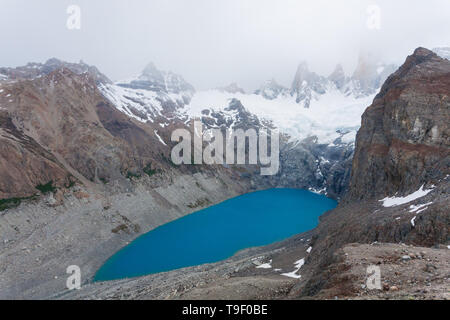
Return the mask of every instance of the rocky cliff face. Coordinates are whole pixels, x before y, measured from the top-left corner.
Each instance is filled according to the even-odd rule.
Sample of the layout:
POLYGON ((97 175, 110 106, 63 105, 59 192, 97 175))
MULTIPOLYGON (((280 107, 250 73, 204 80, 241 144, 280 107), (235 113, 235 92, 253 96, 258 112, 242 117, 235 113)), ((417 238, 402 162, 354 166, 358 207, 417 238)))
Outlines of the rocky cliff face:
POLYGON ((450 62, 439 57, 427 49, 419 48, 406 61, 402 67, 387 79, 373 103, 366 111, 362 118, 362 128, 358 131, 351 183, 350 201, 394 194, 403 194, 418 189, 421 185, 434 183, 449 173, 450 161, 449 154, 450 142, 449 138, 450 130, 449 126, 450 114, 450 62))
POLYGON ((388 78, 373 103, 364 113, 361 128, 358 132, 349 193, 336 209, 323 216, 312 241, 313 251, 306 261, 304 273, 311 273, 308 280, 296 286, 297 295, 315 295, 336 285, 333 279, 339 278, 339 272, 343 271, 335 268, 339 261, 339 251, 347 243, 400 242, 423 246, 431 246, 448 245, 450 230, 450 215, 448 209, 450 205, 450 156, 449 124, 450 114, 450 63, 429 50, 419 47, 392 76, 388 78))
POLYGON ((18 79, 0 83, 0 119, 2 146, 0 157, 0 194, 2 199, 33 196, 37 191, 36 186, 49 184, 63 190, 77 182, 85 185, 96 184, 105 184, 114 180, 125 186, 129 178, 145 175, 145 171, 168 170, 172 167, 169 160, 170 148, 164 140, 169 142, 170 136, 169 127, 154 126, 150 123, 146 124, 129 117, 119 111, 103 95, 98 88, 97 78, 88 72, 78 74, 65 66, 52 72, 29 79, 18 79))

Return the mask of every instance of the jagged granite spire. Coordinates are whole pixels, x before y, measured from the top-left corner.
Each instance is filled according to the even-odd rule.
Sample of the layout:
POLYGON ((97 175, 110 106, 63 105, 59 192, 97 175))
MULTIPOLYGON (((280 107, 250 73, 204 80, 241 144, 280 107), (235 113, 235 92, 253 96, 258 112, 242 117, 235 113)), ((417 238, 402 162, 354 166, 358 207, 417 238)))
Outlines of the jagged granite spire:
POLYGON ((360 53, 359 60, 356 69, 351 78, 353 82, 355 96, 363 96, 373 94, 377 91, 390 74, 396 70, 396 66, 392 65, 388 65, 378 62, 376 58, 370 54, 364 53, 360 53))
POLYGON ((334 83, 338 89, 342 89, 346 82, 346 77, 345 73, 341 64, 337 64, 333 72, 329 75, 328 79, 334 83))
POLYGON ((286 87, 279 85, 273 77, 271 80, 268 80, 264 82, 264 83, 259 89, 255 91, 255 94, 260 95, 266 99, 270 100, 274 100, 280 96, 286 95, 290 92, 289 91, 286 87))
POLYGON ((191 96, 195 91, 194 87, 185 81, 182 76, 169 71, 169 72, 159 70, 152 61, 144 69, 139 77, 130 81, 119 82, 118 85, 124 87, 135 89, 140 89, 147 90, 159 93, 172 94, 170 93, 179 94, 186 91, 191 96))
POLYGON ((309 108, 312 98, 316 95, 323 95, 326 91, 326 79, 309 70, 307 63, 304 61, 299 64, 293 83, 291 87, 291 95, 296 97, 296 103, 303 103, 305 108, 309 108))

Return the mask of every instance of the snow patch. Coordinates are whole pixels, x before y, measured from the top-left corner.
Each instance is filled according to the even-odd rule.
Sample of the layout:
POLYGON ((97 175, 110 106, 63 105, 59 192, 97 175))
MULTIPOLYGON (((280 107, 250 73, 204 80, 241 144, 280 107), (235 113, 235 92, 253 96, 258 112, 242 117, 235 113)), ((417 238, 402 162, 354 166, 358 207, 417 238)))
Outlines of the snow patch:
POLYGON ((162 108, 161 103, 158 99, 158 94, 154 92, 146 90, 132 89, 122 87, 117 85, 109 84, 100 84, 99 89, 104 96, 110 101, 111 101, 118 110, 135 119, 141 122, 146 122, 150 116, 150 119, 161 114, 162 108))
POLYGON ((410 208, 409 212, 411 213, 415 212, 419 212, 418 213, 427 209, 428 208, 426 208, 422 210, 421 209, 425 207, 427 207, 433 203, 434 202, 431 202, 427 203, 419 205, 412 205, 408 208, 410 208))
POLYGON ((404 197, 387 197, 378 201, 383 202, 383 207, 394 207, 400 205, 405 204, 425 196, 431 192, 434 188, 434 186, 433 185, 430 189, 424 190, 424 185, 422 185, 419 189, 419 190, 411 194, 404 197))
POLYGON ((308 190, 313 193, 320 195, 324 195, 324 194, 326 195, 327 194, 326 189, 326 187, 325 187, 322 189, 317 189, 310 187, 308 190))
POLYGON ((270 260, 270 262, 262 264, 258 266, 255 267, 258 269, 270 269, 273 267, 271 266, 272 260, 270 260))
POLYGON ((294 263, 295 267, 295 270, 289 273, 282 273, 281 275, 292 278, 296 279, 300 279, 301 277, 302 276, 297 274, 297 273, 301 268, 304 264, 305 263, 304 258, 302 258, 294 263))
POLYGON ((159 140, 163 145, 167 146, 167 145, 159 135, 157 131, 158 130, 154 130, 155 135, 157 136, 159 140))
POLYGON ((415 227, 415 220, 417 217, 418 216, 414 216, 411 220, 410 222, 411 222, 412 227, 415 227))

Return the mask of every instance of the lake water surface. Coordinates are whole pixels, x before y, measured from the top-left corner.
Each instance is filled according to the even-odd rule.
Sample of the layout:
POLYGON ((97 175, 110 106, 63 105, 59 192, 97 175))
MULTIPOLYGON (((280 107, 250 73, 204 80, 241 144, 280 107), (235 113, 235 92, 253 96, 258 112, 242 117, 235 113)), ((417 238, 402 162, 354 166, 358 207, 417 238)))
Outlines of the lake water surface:
POLYGON ((231 199, 181 218, 161 226, 141 236, 111 257, 96 273, 94 280, 99 281, 127 278, 172 270, 185 267, 220 261, 230 257, 238 251, 250 247, 267 245, 312 229, 317 226, 319 216, 325 212, 336 207, 337 202, 324 196, 304 190, 292 189, 272 189, 247 194, 231 199))

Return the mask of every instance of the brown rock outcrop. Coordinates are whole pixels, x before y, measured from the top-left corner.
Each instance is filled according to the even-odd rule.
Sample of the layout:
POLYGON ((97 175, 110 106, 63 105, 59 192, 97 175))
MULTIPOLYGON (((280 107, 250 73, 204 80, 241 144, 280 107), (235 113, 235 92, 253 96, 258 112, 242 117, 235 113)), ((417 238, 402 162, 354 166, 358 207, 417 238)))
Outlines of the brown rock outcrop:
MULTIPOLYGON (((170 164, 166 160, 170 151, 168 146, 162 144, 155 134, 152 123, 143 124, 126 116, 113 107, 97 88, 97 79, 89 73, 78 74, 64 67, 30 80, 24 79, 1 83, 0 104, 0 137, 1 141, 0 164, 0 199, 5 199, 30 196, 38 192, 36 186, 52 182, 55 187, 62 188, 76 181, 86 184, 122 180, 134 176, 142 175, 144 169, 151 164, 155 167, 169 168, 170 164)), ((167 136, 164 129, 158 127, 161 136, 167 136)))
POLYGON ((312 241, 313 252, 308 258, 305 265, 305 273, 312 274, 306 281, 299 283, 293 291, 294 295, 313 296, 334 285, 329 281, 335 277, 340 270, 333 269, 333 265, 339 265, 339 250, 348 243, 371 243, 376 242, 395 243, 399 242, 428 247, 448 243, 450 231, 450 181, 449 177, 450 169, 450 61, 441 58, 427 49, 418 48, 395 73, 388 78, 373 103, 365 112, 362 118, 362 127, 358 132, 349 193, 336 209, 322 216, 312 241), (386 197, 402 197, 415 193, 422 185, 433 190, 429 194, 392 206, 384 206, 380 200, 386 197))
POLYGON ((431 51, 423 48, 417 48, 413 55, 409 56, 403 66, 388 78, 373 103, 365 112, 362 118, 362 126, 357 135, 356 148, 353 163, 352 174, 349 197, 349 201, 371 198, 375 196, 392 195, 397 192, 401 194, 417 190, 421 185, 435 182, 450 172, 450 161, 450 61, 441 58, 431 51))

